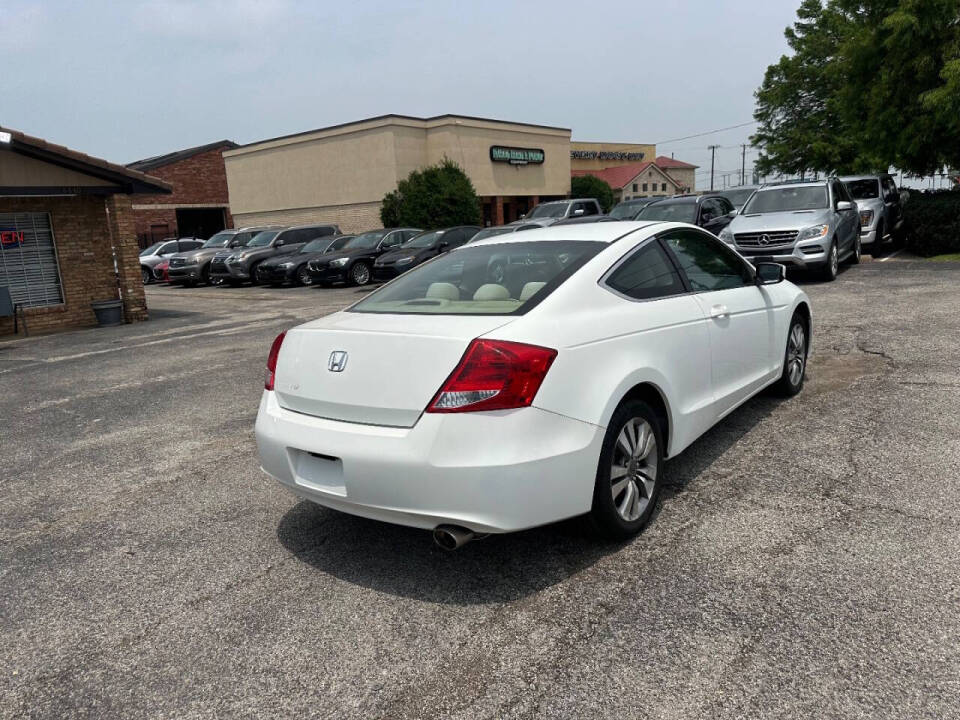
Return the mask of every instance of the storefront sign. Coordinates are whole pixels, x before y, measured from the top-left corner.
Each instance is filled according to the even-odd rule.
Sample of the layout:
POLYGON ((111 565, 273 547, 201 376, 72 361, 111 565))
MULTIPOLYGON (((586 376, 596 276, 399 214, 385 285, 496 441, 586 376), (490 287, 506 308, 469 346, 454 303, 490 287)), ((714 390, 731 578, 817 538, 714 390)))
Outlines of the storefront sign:
POLYGON ((542 164, 545 158, 544 150, 532 148, 521 148, 498 146, 490 146, 490 159, 494 162, 506 162, 513 165, 542 164))
POLYGON ((0 249, 4 250, 16 248, 20 247, 23 244, 24 238, 22 231, 17 231, 12 228, 0 228, 0 249))
POLYGON ((599 151, 593 150, 571 150, 571 159, 588 159, 611 160, 642 161, 646 154, 642 152, 599 151))

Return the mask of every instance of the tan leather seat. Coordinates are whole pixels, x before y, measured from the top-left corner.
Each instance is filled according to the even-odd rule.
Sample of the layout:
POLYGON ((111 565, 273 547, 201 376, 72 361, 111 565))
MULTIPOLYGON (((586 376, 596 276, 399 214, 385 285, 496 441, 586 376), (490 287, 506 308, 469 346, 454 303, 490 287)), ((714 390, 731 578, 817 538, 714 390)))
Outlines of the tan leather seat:
POLYGON ((457 302, 460 298, 460 291, 456 286, 450 283, 438 282, 430 285, 426 293, 426 298, 433 299, 444 299, 457 302))
POLYGON ((506 300, 510 299, 510 294, 506 287, 498 284, 490 283, 480 286, 475 292, 472 300, 479 301, 506 300))
POLYGON ((544 282, 529 282, 524 285, 519 298, 521 302, 526 301, 538 292, 542 288, 547 284, 544 282))

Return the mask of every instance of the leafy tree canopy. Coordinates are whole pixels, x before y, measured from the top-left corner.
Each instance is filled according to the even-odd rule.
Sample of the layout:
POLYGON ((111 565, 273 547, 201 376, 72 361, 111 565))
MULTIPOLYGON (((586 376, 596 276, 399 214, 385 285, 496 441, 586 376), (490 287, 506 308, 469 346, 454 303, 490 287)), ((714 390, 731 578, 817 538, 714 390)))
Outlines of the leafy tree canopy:
POLYGON ((611 187, 606 181, 591 175, 585 175, 571 178, 571 198, 575 199, 580 198, 594 198, 598 200, 604 213, 608 213, 613 204, 613 192, 611 187))
POLYGON ((448 158, 444 158, 439 164, 412 172, 407 178, 399 182, 396 190, 385 195, 381 209, 381 221, 385 227, 409 226, 432 229, 464 224, 479 224, 481 219, 480 202, 471 181, 459 166, 448 158))
POLYGON ((794 25, 785 32, 792 52, 767 69, 763 83, 756 93, 757 104, 754 116, 759 124, 752 141, 762 149, 757 168, 762 174, 774 171, 799 174, 805 171, 850 172, 887 170, 890 165, 914 174, 929 174, 947 166, 960 167, 960 2, 956 0, 802 0, 794 25))

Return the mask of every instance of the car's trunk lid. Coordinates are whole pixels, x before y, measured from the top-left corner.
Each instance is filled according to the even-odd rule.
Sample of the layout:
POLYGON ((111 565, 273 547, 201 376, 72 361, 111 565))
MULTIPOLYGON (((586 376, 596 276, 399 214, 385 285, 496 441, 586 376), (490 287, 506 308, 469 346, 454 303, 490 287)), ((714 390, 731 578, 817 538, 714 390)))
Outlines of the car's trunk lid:
POLYGON ((282 407, 313 416, 358 423, 411 428, 461 358, 470 341, 510 322, 513 318, 501 316, 478 316, 396 315, 343 312, 294 329, 287 334, 278 360, 276 386, 277 400, 282 407))

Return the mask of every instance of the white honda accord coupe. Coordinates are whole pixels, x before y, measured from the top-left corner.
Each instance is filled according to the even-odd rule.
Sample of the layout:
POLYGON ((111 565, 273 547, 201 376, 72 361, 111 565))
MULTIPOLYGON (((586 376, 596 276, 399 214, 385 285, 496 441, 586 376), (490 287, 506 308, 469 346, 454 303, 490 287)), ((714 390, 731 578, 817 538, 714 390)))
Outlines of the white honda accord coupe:
POLYGON ((478 534, 510 532, 584 514, 606 535, 622 539, 638 532, 651 515, 664 479, 664 464, 747 399, 772 384, 785 396, 801 391, 812 330, 808 296, 785 279, 782 265, 759 263, 755 268, 713 235, 688 224, 665 222, 617 222, 566 226, 497 236, 458 248, 408 272, 344 310, 280 334, 271 347, 255 431, 263 469, 296 494, 327 507, 370 518, 433 530, 438 544, 453 549, 478 534))

